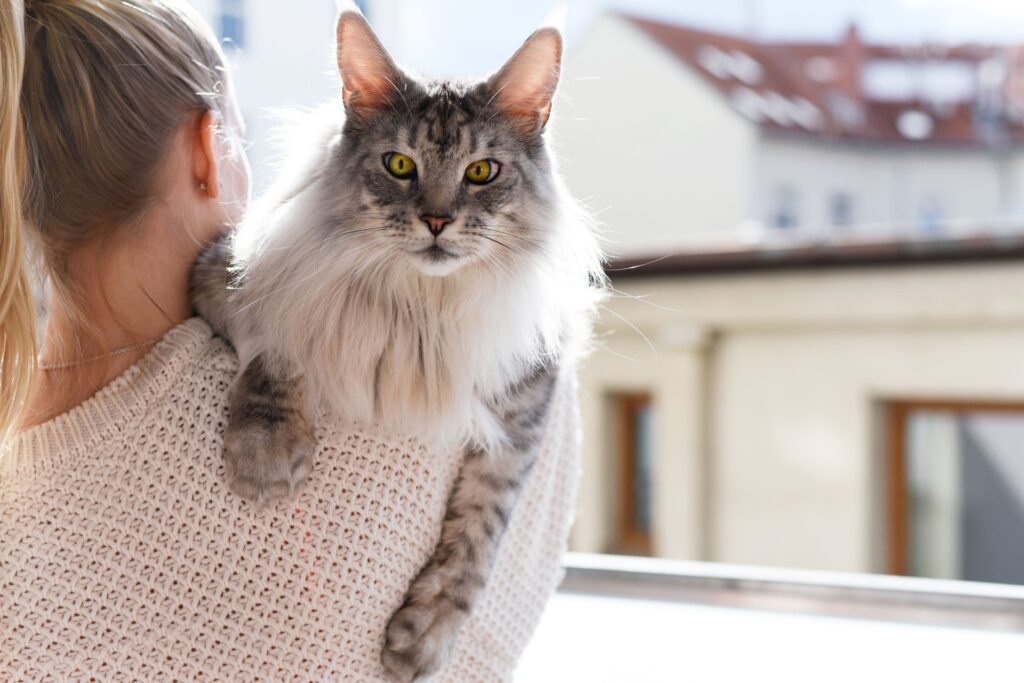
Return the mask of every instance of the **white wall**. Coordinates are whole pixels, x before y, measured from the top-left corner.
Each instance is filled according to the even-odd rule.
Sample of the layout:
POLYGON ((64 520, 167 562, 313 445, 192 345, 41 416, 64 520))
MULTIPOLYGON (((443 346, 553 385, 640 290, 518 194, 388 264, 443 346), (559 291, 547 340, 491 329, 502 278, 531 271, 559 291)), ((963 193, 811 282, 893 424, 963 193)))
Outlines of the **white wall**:
MULTIPOLYGON (((229 59, 233 68, 236 91, 248 127, 249 155, 254 171, 256 189, 265 188, 272 176, 271 162, 278 151, 277 145, 271 141, 270 134, 275 124, 273 109, 287 106, 314 107, 336 96, 336 79, 333 52, 336 9, 334 0, 291 0, 288 4, 275 0, 245 0, 245 46, 241 51, 229 51, 229 59)), ((218 0, 190 0, 217 32, 218 0)))
POLYGON ((653 551, 656 556, 679 558, 702 558, 705 553, 705 465, 704 460, 703 391, 705 381, 704 338, 698 329, 668 324, 647 341, 632 331, 604 329, 613 335, 599 338, 599 349, 588 359, 581 374, 581 396, 584 455, 584 473, 571 544, 574 549, 589 552, 614 552, 619 485, 615 449, 617 443, 614 395, 641 392, 650 393, 656 411, 653 422, 653 551))
POLYGON ((557 104, 554 136, 572 194, 587 203, 606 227, 612 250, 618 254, 659 252, 678 246, 681 240, 697 234, 729 232, 750 213, 750 177, 756 128, 735 114, 722 97, 631 24, 613 16, 603 17, 567 58, 562 96, 557 104))
POLYGON ((1021 398, 1024 394, 1024 321, 1013 330, 990 329, 916 330, 909 326, 884 331, 874 327, 836 331, 788 331, 737 333, 723 337, 714 368, 712 440, 716 445, 713 473, 711 557, 722 561, 856 571, 884 571, 880 530, 885 510, 875 506, 883 497, 884 471, 873 452, 875 401, 887 398, 934 396, 944 398, 1021 398))
POLYGON ((600 430, 613 418, 599 398, 621 389, 653 391, 655 399, 656 450, 654 542, 657 554, 673 557, 848 571, 881 570, 884 566, 884 489, 879 461, 877 407, 883 400, 915 398, 1023 400, 1024 391, 1024 264, 930 266, 735 275, 615 282, 617 289, 645 299, 613 298, 602 321, 599 347, 584 369, 585 472, 574 548, 599 552, 612 531, 601 523, 608 500, 599 498, 609 489, 611 452, 600 430))
POLYGON ((931 203, 939 205, 944 219, 1024 219, 1024 175, 1021 171, 1024 151, 889 146, 859 146, 766 135, 758 147, 754 177, 753 218, 769 224, 775 204, 775 194, 780 186, 789 185, 797 188, 800 195, 800 224, 810 229, 830 226, 829 200, 835 192, 848 192, 853 198, 854 223, 920 224, 924 207, 931 203))

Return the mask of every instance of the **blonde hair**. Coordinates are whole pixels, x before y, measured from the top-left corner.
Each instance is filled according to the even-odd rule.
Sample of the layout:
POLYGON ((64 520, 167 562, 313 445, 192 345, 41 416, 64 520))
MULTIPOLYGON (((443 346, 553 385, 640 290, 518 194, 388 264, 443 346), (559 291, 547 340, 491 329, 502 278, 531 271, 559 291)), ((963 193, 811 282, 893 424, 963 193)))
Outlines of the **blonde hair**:
POLYGON ((36 359, 36 314, 26 253, 29 240, 60 303, 73 311, 76 288, 68 272, 68 255, 104 226, 127 226, 143 214, 157 195, 159 175, 173 138, 191 112, 220 110, 224 57, 213 34, 196 13, 180 0, 5 0, 0 11, 0 445, 8 439, 23 409, 36 359))

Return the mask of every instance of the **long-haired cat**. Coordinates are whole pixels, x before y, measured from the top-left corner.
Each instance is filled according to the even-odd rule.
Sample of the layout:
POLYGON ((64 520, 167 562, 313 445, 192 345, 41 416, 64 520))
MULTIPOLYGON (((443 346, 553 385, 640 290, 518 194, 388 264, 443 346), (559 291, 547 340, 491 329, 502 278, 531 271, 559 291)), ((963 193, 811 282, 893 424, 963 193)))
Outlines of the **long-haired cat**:
POLYGON ((555 28, 537 30, 496 74, 478 83, 421 80, 399 70, 359 13, 346 10, 339 18, 336 43, 344 106, 324 126, 314 153, 301 157, 300 171, 282 182, 238 230, 203 254, 193 275, 194 301, 200 313, 236 347, 242 368, 230 395, 230 420, 225 432, 225 470, 232 490, 249 499, 266 500, 288 495, 307 478, 313 446, 310 414, 320 404, 356 427, 414 436, 439 448, 462 448, 465 455, 433 557, 409 589, 407 599, 388 625, 382 663, 399 680, 408 681, 437 670, 487 579, 497 543, 537 451, 555 382, 588 332, 589 315, 601 289, 600 257, 594 236, 557 177, 544 135, 560 72, 562 40, 555 28))

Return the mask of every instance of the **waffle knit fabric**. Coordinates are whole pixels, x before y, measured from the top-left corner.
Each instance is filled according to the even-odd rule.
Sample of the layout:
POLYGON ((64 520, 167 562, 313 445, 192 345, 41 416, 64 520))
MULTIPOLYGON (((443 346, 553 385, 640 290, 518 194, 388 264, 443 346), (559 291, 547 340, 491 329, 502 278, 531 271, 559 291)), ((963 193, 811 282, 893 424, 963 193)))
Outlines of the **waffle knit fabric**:
MULTIPOLYGON (((260 511, 230 494, 223 481, 221 449, 228 388, 238 368, 233 352, 195 317, 172 329, 147 357, 86 402, 54 420, 17 435, 0 461, 0 680, 7 682, 87 681, 386 681, 379 657, 385 625, 437 541, 449 491, 461 463, 458 454, 431 453, 416 443, 349 431, 322 416, 318 421, 315 463, 307 484, 294 498, 260 511)), ((562 377, 540 455, 514 511, 486 590, 459 636, 449 665, 431 681, 464 683, 508 681, 558 579, 578 477, 579 435, 573 378, 562 377)))

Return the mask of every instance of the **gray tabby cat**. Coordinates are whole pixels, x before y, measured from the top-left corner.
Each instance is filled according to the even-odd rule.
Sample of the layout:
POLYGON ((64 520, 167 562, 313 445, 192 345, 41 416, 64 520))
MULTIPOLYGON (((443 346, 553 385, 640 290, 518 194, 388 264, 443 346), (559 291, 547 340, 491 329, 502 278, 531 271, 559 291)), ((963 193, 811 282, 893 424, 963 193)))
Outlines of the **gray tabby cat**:
POLYGON ((232 491, 259 502, 287 496, 306 480, 314 443, 310 417, 321 404, 356 427, 414 436, 434 448, 462 448, 465 459, 450 497, 439 543, 388 626, 382 661, 397 680, 409 681, 437 670, 486 582, 498 543, 538 449, 555 383, 586 337, 590 314, 601 290, 600 257, 594 236, 557 177, 543 136, 559 76, 562 40, 554 28, 537 30, 498 73, 479 83, 419 80, 398 69, 358 12, 343 12, 338 23, 338 64, 343 85, 343 113, 330 111, 312 152, 299 155, 299 170, 275 189, 238 230, 205 252, 193 272, 194 301, 199 312, 236 347, 242 369, 230 392, 230 420, 225 432, 225 470, 232 491))

